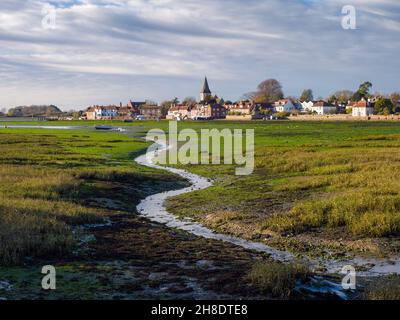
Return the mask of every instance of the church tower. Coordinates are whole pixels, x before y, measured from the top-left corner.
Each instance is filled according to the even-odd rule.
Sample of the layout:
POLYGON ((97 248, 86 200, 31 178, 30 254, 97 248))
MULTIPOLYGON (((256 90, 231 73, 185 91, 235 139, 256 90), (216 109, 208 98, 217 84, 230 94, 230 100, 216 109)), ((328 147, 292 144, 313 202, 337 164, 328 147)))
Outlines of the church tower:
POLYGON ((205 80, 202 89, 200 93, 200 101, 205 101, 211 97, 211 92, 209 88, 207 77, 205 77, 205 80))

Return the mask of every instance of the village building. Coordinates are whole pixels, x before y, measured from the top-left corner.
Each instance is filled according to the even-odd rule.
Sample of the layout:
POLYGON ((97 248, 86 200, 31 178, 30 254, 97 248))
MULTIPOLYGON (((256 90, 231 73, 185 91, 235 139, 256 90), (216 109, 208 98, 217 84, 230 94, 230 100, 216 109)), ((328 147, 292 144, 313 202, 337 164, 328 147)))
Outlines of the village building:
POLYGON ((118 116, 117 114, 117 119, 122 120, 132 120, 136 118, 140 113, 140 106, 141 106, 146 103, 140 102, 134 102, 130 100, 128 104, 126 106, 122 106, 122 103, 120 103, 120 107, 118 109, 117 107, 118 116))
POLYGON ((118 119, 123 120, 131 120, 135 118, 139 113, 139 110, 126 106, 124 107, 120 107, 118 110, 118 119))
POLYGON ((207 77, 205 77, 204 83, 200 92, 200 101, 195 107, 191 109, 190 114, 190 118, 194 120, 209 119, 225 119, 227 114, 227 110, 224 106, 224 100, 215 95, 213 96, 208 83, 207 77))
POLYGON ((196 105, 196 107, 191 110, 191 117, 193 120, 210 119, 225 119, 227 114, 227 112, 226 108, 222 105, 211 101, 210 103, 204 104, 200 104, 196 105))
POLYGON ((305 113, 311 113, 319 115, 325 115, 334 114, 338 112, 338 106, 323 100, 320 100, 316 101, 306 101, 300 102, 301 111, 305 113))
POLYGON ((262 112, 265 111, 274 109, 270 105, 262 103, 256 103, 251 100, 244 100, 231 104, 225 104, 225 108, 227 109, 227 119, 236 120, 241 119, 246 120, 261 119, 263 116, 262 112))
POLYGON ((113 105, 107 106, 100 106, 96 105, 87 109, 86 114, 87 121, 88 120, 110 120, 114 119, 118 117, 118 107, 113 105))
POLYGON ((303 101, 301 102, 300 103, 301 107, 301 111, 304 112, 312 112, 312 108, 314 105, 314 101, 303 101))
POLYGON ((348 107, 352 109, 352 116, 355 117, 367 117, 373 115, 375 110, 374 107, 374 103, 366 101, 367 100, 363 99, 355 103, 351 103, 348 107))
POLYGON ((129 101, 129 103, 124 107, 121 102, 119 106, 114 105, 104 106, 95 105, 87 109, 84 117, 88 120, 112 120, 116 119, 125 120, 130 120, 135 118, 140 112, 140 107, 145 103, 139 102, 135 102, 129 101))
POLYGON ((338 102, 337 101, 332 104, 335 105, 337 109, 337 114, 345 114, 347 109, 346 110, 347 105, 346 103, 338 102))
POLYGON ((255 105, 252 101, 246 100, 248 101, 240 101, 230 105, 225 105, 225 107, 227 110, 229 115, 235 115, 233 114, 242 115, 249 115, 253 114, 254 111, 255 113, 255 105))
POLYGON ((195 120, 218 119, 225 119, 227 114, 227 110, 224 105, 224 100, 217 96, 213 96, 208 83, 207 77, 205 77, 203 85, 200 91, 200 102, 193 106, 183 105, 172 105, 168 111, 166 118, 169 120, 175 120, 179 121, 184 120, 195 120))
POLYGON ((321 101, 317 101, 313 102, 313 106, 311 108, 311 112, 316 114, 319 115, 326 115, 333 114, 337 113, 337 106, 331 104, 323 100, 319 100, 321 101))
POLYGON ((166 119, 166 117, 168 113, 168 109, 162 106, 154 105, 142 105, 140 108, 140 115, 144 117, 144 119, 149 120, 157 120, 166 119))
POLYGON ((289 99, 282 99, 277 101, 276 101, 274 105, 276 113, 277 112, 282 113, 284 112, 289 113, 295 110, 296 110, 296 108, 292 101, 289 99))
POLYGON ((168 113, 166 117, 167 120, 174 120, 179 121, 184 120, 191 119, 191 112, 193 108, 190 107, 185 105, 172 105, 168 111, 168 113))
POLYGON ((140 108, 148 103, 144 102, 135 102, 130 100, 127 106, 127 107, 137 110, 138 113, 140 113, 140 108))

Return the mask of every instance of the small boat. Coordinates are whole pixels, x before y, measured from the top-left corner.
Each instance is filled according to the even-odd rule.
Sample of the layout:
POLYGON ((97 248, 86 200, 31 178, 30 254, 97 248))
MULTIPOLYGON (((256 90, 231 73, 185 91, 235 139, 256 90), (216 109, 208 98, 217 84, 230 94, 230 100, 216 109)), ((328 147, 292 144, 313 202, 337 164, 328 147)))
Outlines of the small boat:
POLYGON ((112 130, 113 128, 112 126, 106 125, 99 125, 95 126, 95 129, 98 130, 112 130))

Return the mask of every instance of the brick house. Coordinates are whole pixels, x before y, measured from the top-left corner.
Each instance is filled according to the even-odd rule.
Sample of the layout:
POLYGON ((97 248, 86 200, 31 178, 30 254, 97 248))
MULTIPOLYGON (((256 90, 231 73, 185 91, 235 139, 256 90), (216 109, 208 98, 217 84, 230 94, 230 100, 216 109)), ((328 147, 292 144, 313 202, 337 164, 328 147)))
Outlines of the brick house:
POLYGON ((156 105, 142 105, 140 108, 140 115, 145 116, 143 117, 147 120, 156 120, 165 119, 168 113, 168 109, 164 107, 156 105))

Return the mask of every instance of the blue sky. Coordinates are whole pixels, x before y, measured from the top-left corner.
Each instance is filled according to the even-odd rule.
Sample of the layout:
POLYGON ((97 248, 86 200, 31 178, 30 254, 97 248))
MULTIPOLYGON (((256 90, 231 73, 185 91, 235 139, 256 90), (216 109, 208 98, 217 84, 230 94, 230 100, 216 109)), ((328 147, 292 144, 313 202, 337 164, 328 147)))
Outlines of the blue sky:
POLYGON ((42 104, 56 104, 64 109, 83 108, 92 104, 115 103, 147 99, 159 101, 175 97, 197 96, 204 75, 208 76, 212 92, 234 101, 256 87, 263 79, 276 78, 281 82, 286 95, 299 95, 304 88, 312 88, 316 97, 324 97, 340 89, 356 89, 361 82, 368 80, 374 84, 373 90, 387 93, 400 90, 399 72, 400 32, 400 0, 250 0, 246 1, 236 0, 89 0, 75 1, 1 0, 0 5, 0 108, 19 105, 42 104), (357 11, 357 30, 344 30, 341 25, 343 5, 353 5, 357 11), (42 8, 47 2, 56 6, 56 30, 47 30, 42 27, 42 8))

